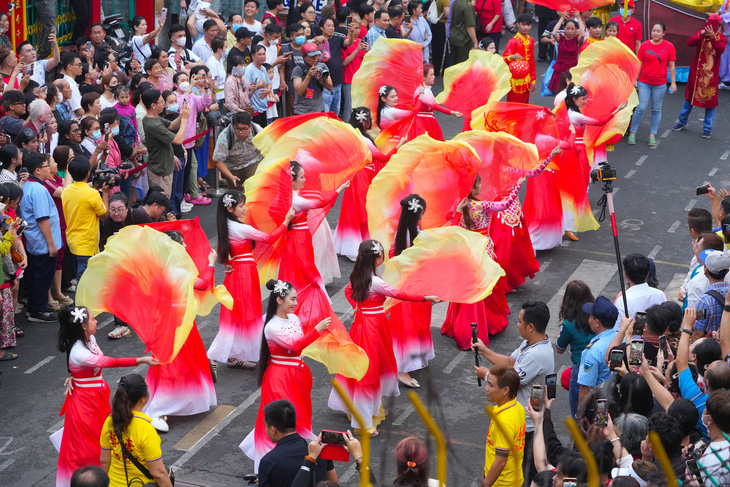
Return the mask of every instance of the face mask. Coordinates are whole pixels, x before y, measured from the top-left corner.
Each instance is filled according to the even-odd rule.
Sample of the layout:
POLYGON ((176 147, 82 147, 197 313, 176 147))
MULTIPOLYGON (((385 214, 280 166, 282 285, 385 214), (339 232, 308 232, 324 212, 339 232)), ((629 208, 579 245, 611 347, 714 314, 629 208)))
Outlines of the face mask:
POLYGON ((235 33, 239 28, 243 26, 242 24, 232 24, 232 31, 235 33))
POLYGON ((183 92, 187 92, 188 91, 190 86, 189 82, 186 81, 179 84, 179 91, 183 92))
MULTIPOLYGON (((621 17, 624 17, 624 8, 619 8, 619 12, 621 17)), ((625 16, 631 16, 633 12, 630 8, 625 16)))
POLYGON ((235 76, 242 76, 246 73, 244 68, 236 67, 233 68, 232 69, 232 74, 235 76))
POLYGON ((95 130, 97 131, 93 131, 92 134, 93 140, 97 141, 101 139, 101 130, 95 130))
POLYGON ((709 430, 709 426, 711 426, 707 423, 706 423, 704 419, 706 415, 704 413, 701 417, 701 421, 703 425, 704 425, 707 430, 709 430))
POLYGON ((306 41, 306 37, 302 35, 295 38, 294 41, 296 44, 301 45, 305 43, 306 41))
POLYGON ((179 104, 168 105, 167 108, 168 112, 173 112, 177 113, 179 110, 179 104))
POLYGON ((281 39, 271 39, 270 41, 271 45, 275 46, 279 44, 280 40, 281 39))
POLYGON ((114 136, 115 136, 119 135, 120 129, 118 126, 117 127, 113 127, 111 130, 111 134, 114 136))
POLYGON ((59 104, 60 103, 63 101, 63 97, 62 93, 58 93, 56 96, 56 100, 59 104))
POLYGON ((176 44, 180 46, 180 47, 184 47, 186 43, 186 37, 183 37, 175 39, 176 44))

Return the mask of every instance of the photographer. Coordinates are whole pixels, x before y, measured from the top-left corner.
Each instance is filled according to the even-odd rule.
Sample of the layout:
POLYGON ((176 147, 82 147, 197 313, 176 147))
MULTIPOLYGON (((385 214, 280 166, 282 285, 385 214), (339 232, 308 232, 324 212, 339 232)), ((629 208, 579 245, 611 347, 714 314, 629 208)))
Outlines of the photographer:
POLYGON ((318 112, 324 111, 323 94, 324 89, 332 91, 333 87, 329 71, 325 64, 319 62, 321 53, 316 44, 307 42, 303 45, 301 50, 304 61, 304 66, 296 66, 292 72, 292 79, 296 95, 294 106, 294 115, 318 112))
POLYGON ((263 157, 253 143, 253 136, 260 131, 262 127, 254 126, 251 115, 246 112, 235 112, 232 117, 231 123, 227 129, 221 131, 216 142, 213 158, 217 168, 221 174, 228 182, 230 188, 242 187, 245 180, 254 175, 259 164, 263 157))
POLYGON ((107 218, 107 211, 109 195, 109 184, 105 181, 102 186, 102 196, 87 183, 91 172, 89 164, 85 161, 73 158, 68 165, 68 172, 75 182, 63 189, 61 196, 64 216, 67 224, 66 232, 68 248, 77 258, 77 279, 80 280, 87 266, 88 260, 99 251, 100 229, 99 220, 107 218))

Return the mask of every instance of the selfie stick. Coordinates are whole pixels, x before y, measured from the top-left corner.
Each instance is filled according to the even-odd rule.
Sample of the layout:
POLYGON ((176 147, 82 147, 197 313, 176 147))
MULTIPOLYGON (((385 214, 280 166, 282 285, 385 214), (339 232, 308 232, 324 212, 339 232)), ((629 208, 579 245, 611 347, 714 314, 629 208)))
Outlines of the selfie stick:
MULTIPOLYGON (((472 343, 474 344, 478 343, 478 336, 477 323, 473 322, 471 323, 472 331, 472 343)), ((474 352, 475 356, 475 364, 478 368, 480 365, 479 352, 475 348, 474 352)), ((478 386, 481 386, 481 380, 477 375, 478 386)))
POLYGON ((612 180, 606 180, 602 189, 605 194, 599 200, 597 204, 602 207, 602 211, 598 219, 601 223, 605 218, 606 205, 610 214, 612 229, 619 274, 621 290, 625 316, 629 319, 624 275, 617 230, 617 226, 615 216, 615 212, 612 193, 613 193, 612 180))

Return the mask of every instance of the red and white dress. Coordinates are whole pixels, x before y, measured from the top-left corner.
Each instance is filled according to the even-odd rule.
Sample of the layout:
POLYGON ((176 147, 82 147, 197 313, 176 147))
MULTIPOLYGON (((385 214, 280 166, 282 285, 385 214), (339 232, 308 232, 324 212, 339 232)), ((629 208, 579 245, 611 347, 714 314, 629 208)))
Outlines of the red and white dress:
MULTIPOLYGON (((435 99, 430 86, 425 86, 424 92, 422 98, 422 104, 408 133, 408 140, 412 140, 417 137, 426 133, 432 138, 440 141, 444 140, 441 128, 438 122, 432 113, 436 111, 450 115, 451 110, 438 104, 435 99)), ((415 97, 419 96, 418 90, 416 90, 415 97)))
MULTIPOLYGON (((393 340, 393 347, 397 365, 398 373, 406 373, 427 367, 429 361, 435 357, 431 329, 432 303, 415 301, 399 301, 396 305, 390 308, 388 319, 393 340)), ((395 243, 390 248, 389 255, 392 259, 395 255, 395 243)), ((411 241, 410 236, 407 236, 407 242, 411 241)))
MULTIPOLYGON (((458 349, 465 350, 470 348, 472 336, 471 322, 477 323, 478 336, 488 345, 488 334, 495 334, 504 330, 508 324, 507 316, 511 313, 506 298, 506 278, 499 279, 491 294, 481 301, 472 304, 454 303, 449 303, 446 319, 441 328, 442 334, 455 338, 458 349)), ((455 213, 452 222, 463 228, 478 232, 488 238, 487 250, 492 259, 497 261, 493 242, 489 234, 490 222, 493 213, 505 210, 517 199, 520 184, 512 190, 508 197, 499 202, 468 199, 467 210, 474 224, 474 228, 469 228, 460 213, 455 213)))
POLYGON ((261 289, 258 272, 252 253, 254 241, 273 244, 286 233, 286 226, 282 224, 271 234, 266 234, 249 225, 229 219, 227 224, 229 236, 229 263, 234 270, 225 276, 224 285, 234 299, 233 310, 221 305, 219 331, 208 350, 207 355, 210 359, 226 363, 231 357, 245 361, 258 362, 263 328, 261 289))
POLYGON ((421 109, 423 102, 421 97, 417 98, 413 108, 409 110, 400 109, 395 107, 386 106, 381 110, 379 120, 379 125, 381 132, 385 132, 389 133, 389 140, 395 144, 399 142, 402 136, 406 136, 409 132, 410 128, 414 123, 414 120, 421 109))
MULTIPOLYGON (((389 285, 378 276, 373 275, 368 297, 361 303, 357 303, 351 299, 352 291, 351 283, 346 286, 345 293, 347 299, 356 310, 355 318, 349 332, 352 341, 365 351, 369 359, 368 369, 362 380, 349 379, 339 375, 335 378, 343 387, 350 397, 355 407, 363 418, 366 429, 375 429, 384 417, 382 406, 382 396, 399 396, 397 372, 397 365, 393 349, 393 342, 390 324, 382 307, 386 297, 393 297, 405 301, 424 301, 424 297, 405 293, 389 285)), ((348 409, 333 388, 328 402, 329 408, 350 414, 348 409)), ((360 426, 353 415, 351 426, 359 430, 360 426)))
MULTIPOLYGON (((149 389, 149 398, 143 412, 152 418, 161 417, 165 415, 178 416, 185 416, 208 412, 211 407, 217 406, 217 398, 206 351, 196 324, 194 323, 186 341, 172 362, 149 368, 145 379, 149 389)), ((209 288, 214 278, 214 266, 208 266, 203 276, 196 279, 193 287, 197 290, 205 290, 209 288)))
POLYGON ((248 457, 254 460, 256 473, 261 458, 275 447, 266 434, 264 422, 264 407, 271 402, 281 399, 287 399, 294 404, 296 411, 296 432, 306 439, 311 440, 317 437, 311 431, 311 418, 312 414, 311 395, 313 381, 311 371, 303 361, 301 355, 302 351, 319 337, 319 332, 314 328, 304 336, 300 321, 296 315, 290 313, 286 319, 275 316, 263 327, 270 355, 268 366, 262 380, 260 405, 254 429, 250 432, 239 446, 248 457))
POLYGON ((67 396, 60 413, 64 418, 64 427, 50 437, 59 452, 56 487, 69 487, 72 473, 81 466, 92 465, 100 466, 100 438, 103 425, 111 411, 109 386, 102 376, 102 368, 132 367, 137 365, 136 358, 115 358, 104 356, 92 334, 86 344, 80 340, 75 343, 70 351, 68 364, 73 380, 73 393, 67 396))

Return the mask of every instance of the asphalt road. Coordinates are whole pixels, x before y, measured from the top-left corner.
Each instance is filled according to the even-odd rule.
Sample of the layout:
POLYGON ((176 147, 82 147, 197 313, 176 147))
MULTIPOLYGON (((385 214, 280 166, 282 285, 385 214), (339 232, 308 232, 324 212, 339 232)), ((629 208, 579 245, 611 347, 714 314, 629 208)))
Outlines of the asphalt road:
MULTIPOLYGON (((678 134, 670 131, 682 105, 684 86, 680 84, 679 93, 665 96, 663 120, 658 135, 658 148, 648 149, 648 113, 633 147, 620 142, 608 159, 619 170, 614 194, 622 253, 640 252, 655 259, 661 288, 674 298, 692 256, 686 225, 686 212, 694 206, 710 208, 708 198, 695 195, 694 188, 709 179, 716 187, 730 187, 727 105, 730 95, 722 91, 712 140, 700 138, 702 110, 694 110, 687 130, 678 134)), ((54 348, 58 324, 28 324, 22 315, 16 317, 26 334, 16 349, 19 360, 0 363, 0 486, 53 486, 57 454, 47 436, 62 425, 58 413, 63 402, 63 381, 68 375, 63 356, 54 348)), ((161 436, 165 464, 176 467, 178 485, 241 486, 243 475, 252 472, 253 464, 237 447, 253 426, 259 404, 255 371, 233 370, 220 366, 217 389, 219 407, 207 414, 169 418, 170 432, 161 436)), ((457 350, 453 341, 440 335, 439 328, 446 311, 446 304, 435 305, 432 329, 436 355, 429 367, 413 374, 424 387, 415 392, 425 402, 449 440, 448 485, 477 485, 484 462, 484 445, 489 421, 484 410, 485 396, 472 373, 473 355, 457 350)), ((620 288, 609 220, 597 231, 581 234, 579 242, 565 242, 555 249, 537 254, 543 268, 535 278, 507 297, 513 311, 508 329, 491 340, 492 349, 508 354, 520 344, 515 319, 521 303, 528 299, 547 301, 552 313, 549 334, 553 340, 557 335, 557 312, 565 285, 572 279, 584 279, 595 293, 614 298, 620 288)), ((393 447, 404 437, 415 434, 426 438, 426 430, 402 389, 401 396, 386 403, 390 413, 372 444, 373 469, 386 486, 394 477, 393 447)), ((350 424, 344 414, 333 412, 326 407, 331 378, 321 364, 307 360, 314 376, 313 403, 313 429, 345 430, 350 424)), ((112 342, 103 338, 112 326, 107 316, 99 319, 98 341, 106 354, 112 356, 139 356, 145 348, 135 336, 112 342)), ((341 277, 327 287, 338 315, 348 310, 342 292, 353 263, 340 258, 341 277)), ((196 207, 187 217, 199 216, 208 237, 215 237, 215 207, 196 207)), ((206 346, 210 344, 217 331, 218 311, 197 321, 206 346)), ((336 464, 342 485, 357 485, 353 463, 336 464)), ((460 131, 462 121, 437 114, 447 139, 460 131)), ((105 370, 104 378, 112 385, 131 369, 105 370)), ((559 387, 555 411, 568 411, 567 392, 559 387)), ((591 186, 589 195, 593 205, 601 195, 600 186, 591 186)), ((553 100, 533 95, 531 102, 551 107, 553 100)), ((558 369, 569 366, 569 356, 555 356, 558 369)), ((336 227, 339 205, 327 217, 332 228, 336 227)), ((432 451, 432 467, 435 471, 435 456, 432 451)), ((537 68, 543 72, 547 65, 539 64, 537 68)), ((216 280, 223 281, 220 268, 216 280)))

